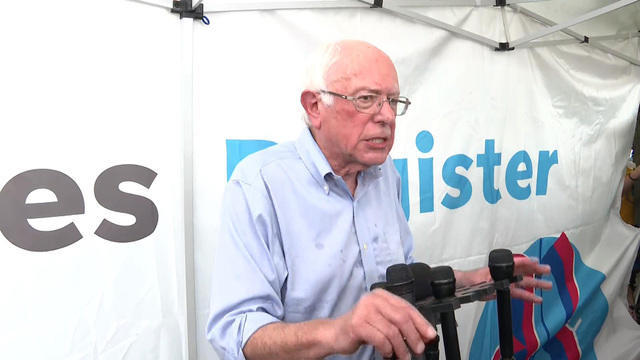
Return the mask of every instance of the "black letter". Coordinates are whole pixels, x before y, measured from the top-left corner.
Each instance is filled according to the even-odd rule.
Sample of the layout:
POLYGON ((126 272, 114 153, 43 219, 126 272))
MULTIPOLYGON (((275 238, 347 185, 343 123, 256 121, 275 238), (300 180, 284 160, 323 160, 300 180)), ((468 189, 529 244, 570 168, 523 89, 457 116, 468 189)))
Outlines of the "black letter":
POLYGON ((158 220, 158 210, 153 202, 144 197, 120 191, 118 187, 121 182, 132 181, 149 188, 153 182, 157 174, 153 171, 145 167, 137 165, 118 165, 107 169, 100 174, 96 180, 94 187, 95 197, 99 204, 108 209, 113 211, 131 214, 136 218, 136 222, 129 226, 121 226, 104 219, 94 233, 104 239, 116 242, 133 242, 146 237, 155 231, 158 220))
POLYGON ((0 192, 0 231, 13 244, 23 249, 33 251, 49 251, 59 249, 74 243, 83 237, 73 222, 59 229, 50 231, 40 231, 31 227, 27 219, 83 214, 85 210, 83 196, 78 186, 73 179, 61 172, 48 169, 34 169, 18 174, 9 181, 0 192), (26 200, 29 194, 38 189, 48 189, 55 194, 57 201, 53 202, 26 204, 26 200))

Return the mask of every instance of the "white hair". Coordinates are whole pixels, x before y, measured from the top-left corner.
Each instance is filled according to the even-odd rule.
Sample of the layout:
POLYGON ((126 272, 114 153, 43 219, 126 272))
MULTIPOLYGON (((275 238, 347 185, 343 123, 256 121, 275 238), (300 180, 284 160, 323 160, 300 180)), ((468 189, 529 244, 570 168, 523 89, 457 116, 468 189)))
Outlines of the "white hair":
MULTIPOLYGON (((335 42, 323 45, 311 55, 308 63, 303 86, 305 90, 315 91, 326 90, 326 79, 329 68, 338 60, 341 52, 341 47, 339 43, 335 42)), ((321 96, 323 102, 329 106, 333 104, 333 96, 323 93, 321 96)), ((303 119, 307 126, 311 126, 306 111, 303 111, 303 119)))

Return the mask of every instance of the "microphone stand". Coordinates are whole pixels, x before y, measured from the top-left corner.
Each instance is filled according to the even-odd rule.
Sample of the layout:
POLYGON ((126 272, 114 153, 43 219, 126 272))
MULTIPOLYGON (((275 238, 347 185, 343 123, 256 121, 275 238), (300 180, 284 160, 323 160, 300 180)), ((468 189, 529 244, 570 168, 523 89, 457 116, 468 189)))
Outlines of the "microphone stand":
MULTIPOLYGON (((441 328, 444 342, 445 353, 447 360, 459 360, 461 359, 457 329, 454 310, 452 309, 440 313, 441 328)), ((442 300, 454 296, 455 292, 455 277, 452 268, 447 266, 441 266, 432 269, 432 281, 431 283, 434 295, 437 300, 442 300)))
MULTIPOLYGON (((409 266, 405 264, 395 264, 387 268, 386 273, 386 277, 387 281, 384 287, 386 290, 404 299, 415 307, 416 302, 415 289, 415 280, 409 266)), ((411 352, 411 360, 430 360, 432 359, 425 359, 425 354, 416 355, 411 352)), ((397 360, 395 352, 389 360, 397 360)))
MULTIPOLYGON (((480 301, 497 292, 498 308, 498 318, 500 334, 500 349, 502 360, 514 360, 510 298, 509 284, 522 280, 522 276, 513 276, 513 258, 509 250, 499 249, 491 252, 489 259, 489 268, 494 282, 484 282, 456 289, 454 272, 449 266, 442 266, 431 269, 415 269, 420 278, 416 279, 410 267, 405 264, 396 264, 387 268, 387 281, 373 284, 370 289, 381 288, 401 297, 409 302, 434 326, 441 324, 442 336, 447 360, 461 360, 458 336, 454 311, 459 308, 462 304, 480 301), (416 286, 430 286, 434 296, 428 296, 429 292, 421 288, 423 299, 416 299, 416 286)), ((435 340, 427 344, 424 353, 420 355, 412 355, 411 360, 439 360, 439 335, 435 340)), ((392 360, 398 360, 394 353, 392 360)))
MULTIPOLYGON (((512 327, 511 304, 510 289, 508 283, 506 286, 496 287, 497 299, 497 312, 499 329, 500 351, 501 358, 504 360, 514 360, 512 327)), ((499 281, 512 278, 514 271, 514 264, 512 252, 507 249, 497 249, 490 252, 488 264, 493 281, 499 281)))

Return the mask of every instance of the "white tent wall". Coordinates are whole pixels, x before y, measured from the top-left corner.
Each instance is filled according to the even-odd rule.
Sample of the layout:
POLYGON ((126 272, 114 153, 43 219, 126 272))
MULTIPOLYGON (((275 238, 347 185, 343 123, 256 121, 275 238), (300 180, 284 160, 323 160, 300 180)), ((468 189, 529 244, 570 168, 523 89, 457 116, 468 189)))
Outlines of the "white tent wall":
POLYGON ((11 243, 30 244, 24 233, 0 236, 0 274, 2 289, 0 304, 0 359, 158 359, 171 360, 188 358, 187 343, 183 191, 183 127, 181 109, 181 21, 165 11, 130 2, 39 1, 3 3, 0 24, 0 120, 2 127, 0 182, 0 216, 4 235, 22 222, 9 222, 7 217, 25 213, 20 206, 7 208, 7 198, 17 194, 8 184, 25 188, 32 181, 42 186, 26 198, 45 218, 32 218, 27 221, 42 237, 33 244, 53 246, 49 251, 31 251, 11 243), (53 231, 67 226, 75 227, 83 238, 65 247, 53 231), (115 229, 95 234, 104 219, 126 228, 115 229), (151 233, 134 242, 133 229, 151 233), (120 202, 117 206, 107 204, 114 199, 120 202), (51 169, 48 177, 39 169, 51 169), (154 206, 159 216, 153 220, 154 206))
MULTIPOLYGON (((640 335, 629 316, 624 317, 623 290, 637 244, 635 231, 629 231, 617 216, 620 182, 629 152, 638 105, 640 72, 636 66, 583 44, 525 49, 502 53, 435 28, 370 8, 215 13, 210 16, 213 28, 196 26, 194 148, 196 305, 199 360, 215 358, 203 334, 208 312, 210 269, 214 254, 221 198, 232 150, 224 148, 226 140, 264 140, 278 143, 295 139, 303 127, 299 98, 305 58, 319 43, 344 38, 368 40, 386 51, 397 64, 402 92, 414 102, 407 116, 397 119, 396 140, 391 156, 407 160, 410 224, 415 238, 417 259, 432 264, 450 264, 457 268, 467 269, 486 265, 489 250, 504 247, 524 252, 537 238, 568 232, 587 265, 601 270, 607 267, 606 295, 612 312, 603 330, 609 340, 622 326, 630 337, 640 335), (446 195, 459 196, 459 191, 444 184, 441 174, 445 161, 455 154, 464 154, 473 160, 470 168, 456 170, 468 178, 473 189, 471 198, 462 207, 452 210, 439 203, 446 195), (531 180, 519 186, 531 185, 531 196, 520 200, 510 197, 505 178, 510 157, 523 150, 531 156, 533 173, 531 180), (495 206, 483 198, 483 171, 477 164, 477 156, 486 152, 487 139, 494 142, 496 153, 502 153, 501 166, 495 167, 495 186, 503 196, 495 206), (421 212, 419 159, 433 159, 434 211, 421 212), (537 171, 544 151, 557 152, 560 163, 549 169, 547 193, 542 193, 537 171), (433 137, 433 149, 422 152, 416 144, 418 135, 426 129, 433 137), (596 223, 615 230, 588 235, 583 229, 596 223), (615 251, 604 243, 615 232, 615 251), (600 256, 603 248, 611 250, 605 262, 600 256)), ((503 25, 499 8, 428 8, 419 12, 499 41, 504 41, 503 25)), ((457 316, 463 356, 468 358, 482 304, 462 307, 457 316)), ((521 13, 509 11, 507 17, 512 39, 545 28, 521 13)), ((607 45, 638 58, 637 40, 612 40, 607 45)), ((609 359, 613 350, 600 341, 596 356, 609 359)), ((567 39, 565 34, 553 34, 544 39, 567 39)), ((226 275, 233 280, 233 268, 226 275)))

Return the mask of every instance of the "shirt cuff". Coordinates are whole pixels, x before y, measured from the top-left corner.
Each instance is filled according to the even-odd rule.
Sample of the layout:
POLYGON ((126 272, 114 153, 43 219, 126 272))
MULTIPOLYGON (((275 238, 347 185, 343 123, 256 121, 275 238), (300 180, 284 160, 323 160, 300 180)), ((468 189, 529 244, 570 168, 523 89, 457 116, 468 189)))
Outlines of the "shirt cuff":
POLYGON ((265 312, 255 311, 257 312, 250 312, 245 314, 245 322, 243 327, 242 338, 242 347, 240 350, 240 359, 245 360, 242 350, 251 336, 260 328, 268 324, 276 322, 280 322, 280 320, 265 312))

